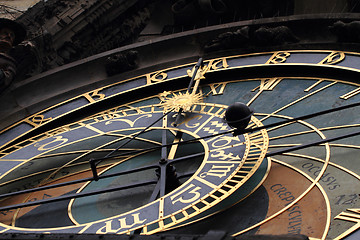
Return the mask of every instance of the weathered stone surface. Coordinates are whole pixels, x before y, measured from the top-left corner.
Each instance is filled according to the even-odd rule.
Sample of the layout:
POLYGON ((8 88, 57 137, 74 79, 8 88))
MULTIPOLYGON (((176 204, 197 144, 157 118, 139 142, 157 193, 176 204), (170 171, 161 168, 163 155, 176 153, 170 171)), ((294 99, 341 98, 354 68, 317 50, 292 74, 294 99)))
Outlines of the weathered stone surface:
POLYGON ((360 21, 354 21, 347 23, 342 22, 344 21, 338 21, 333 24, 333 25, 329 27, 330 31, 337 36, 337 40, 340 42, 355 43, 360 43, 360 21))
MULTIPOLYGON (((153 1, 129 0, 123 0, 119 1, 111 0, 106 1, 94 0, 83 1, 77 0, 50 0, 41 2, 30 9, 17 20, 28 28, 28 39, 35 48, 39 59, 38 66, 34 67, 17 78, 20 79, 30 75, 35 75, 39 73, 89 56, 116 48, 133 42, 148 20, 150 16, 150 12, 149 7, 153 1)), ((24 61, 24 58, 17 54, 17 59, 21 59, 23 65, 33 65, 33 63, 24 61)))
POLYGON ((118 53, 108 57, 106 60, 106 70, 109 76, 110 76, 121 73, 126 71, 131 70, 137 67, 137 63, 136 62, 138 56, 138 52, 136 51, 127 51, 129 52, 122 53, 118 53))
POLYGON ((245 26, 235 31, 231 32, 227 32, 219 34, 218 36, 209 43, 205 45, 204 49, 208 52, 219 50, 231 49, 252 47, 255 46, 277 46, 286 44, 299 42, 299 40, 292 31, 289 27, 280 25, 275 27, 261 26, 255 29, 250 29, 250 26, 245 26))

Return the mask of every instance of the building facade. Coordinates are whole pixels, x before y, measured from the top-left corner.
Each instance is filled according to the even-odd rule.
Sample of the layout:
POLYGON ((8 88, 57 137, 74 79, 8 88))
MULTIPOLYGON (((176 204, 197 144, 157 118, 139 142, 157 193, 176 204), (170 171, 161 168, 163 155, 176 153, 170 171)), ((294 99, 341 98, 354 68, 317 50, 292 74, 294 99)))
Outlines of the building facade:
POLYGON ((359 128, 359 82, 360 10, 359 1, 289 1, 281 0, 265 1, 197 0, 151 1, 131 0, 83 1, 50 0, 40 1, 15 19, 28 30, 27 39, 10 52, 18 62, 17 78, 0 94, 1 128, 0 147, 1 198, 1 231, 4 238, 32 239, 45 238, 112 238, 118 236, 127 239, 193 238, 204 239, 359 239, 359 128))

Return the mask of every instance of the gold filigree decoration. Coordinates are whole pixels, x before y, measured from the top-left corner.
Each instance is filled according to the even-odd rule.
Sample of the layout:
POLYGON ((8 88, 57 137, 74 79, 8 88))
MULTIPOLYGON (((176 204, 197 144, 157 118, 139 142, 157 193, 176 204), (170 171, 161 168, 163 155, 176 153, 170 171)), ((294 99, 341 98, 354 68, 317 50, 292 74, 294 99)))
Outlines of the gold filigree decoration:
POLYGON ((181 93, 181 92, 177 94, 173 92, 171 97, 168 97, 169 93, 167 92, 163 94, 161 95, 162 99, 162 107, 166 110, 173 109, 173 111, 178 111, 181 109, 184 111, 189 111, 191 107, 195 104, 202 102, 203 98, 201 93, 193 94, 195 93, 181 93))

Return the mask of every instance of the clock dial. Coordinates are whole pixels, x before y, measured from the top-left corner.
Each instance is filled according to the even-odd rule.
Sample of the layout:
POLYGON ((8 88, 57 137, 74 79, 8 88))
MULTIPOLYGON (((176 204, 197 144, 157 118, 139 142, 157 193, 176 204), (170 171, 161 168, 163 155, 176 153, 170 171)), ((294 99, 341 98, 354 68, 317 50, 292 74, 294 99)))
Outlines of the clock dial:
POLYGON ((360 148, 358 135, 268 157, 266 153, 343 135, 360 130, 359 106, 288 123, 282 121, 348 104, 360 102, 359 85, 354 77, 359 75, 352 60, 359 58, 357 54, 338 52, 301 52, 289 51, 222 58, 205 61, 205 65, 200 69, 193 92, 185 90, 194 65, 186 65, 151 73, 86 93, 43 111, 4 131, 2 158, 0 163, 2 194, 15 191, 89 178, 85 181, 55 189, 51 188, 4 198, 0 205, 27 204, 36 200, 59 197, 58 202, 16 206, 12 209, 2 208, 2 228, 4 232, 32 231, 37 232, 119 233, 134 233, 151 234, 159 231, 206 233, 210 225, 236 236, 243 234, 304 234, 316 239, 347 237, 358 230, 359 222, 359 168, 356 163, 360 148), (223 118, 227 107, 235 102, 246 103, 255 112, 247 128, 254 128, 274 123, 278 125, 234 137, 223 118), (100 179, 94 179, 89 163, 91 159, 99 160, 96 169, 100 179), (34 225, 33 217, 48 211, 50 205, 54 211, 34 225), (105 188, 112 191, 102 192, 105 188))

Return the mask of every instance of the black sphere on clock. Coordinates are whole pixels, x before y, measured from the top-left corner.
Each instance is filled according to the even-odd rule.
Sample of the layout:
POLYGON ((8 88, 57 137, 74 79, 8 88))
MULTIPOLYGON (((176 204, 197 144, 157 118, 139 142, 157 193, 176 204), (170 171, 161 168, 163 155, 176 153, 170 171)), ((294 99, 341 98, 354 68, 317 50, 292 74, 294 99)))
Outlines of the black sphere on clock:
POLYGON ((245 129, 248 125, 252 116, 253 112, 246 104, 239 102, 235 102, 235 103, 229 106, 226 111, 224 119, 227 124, 231 127, 236 129, 241 130, 245 129))

